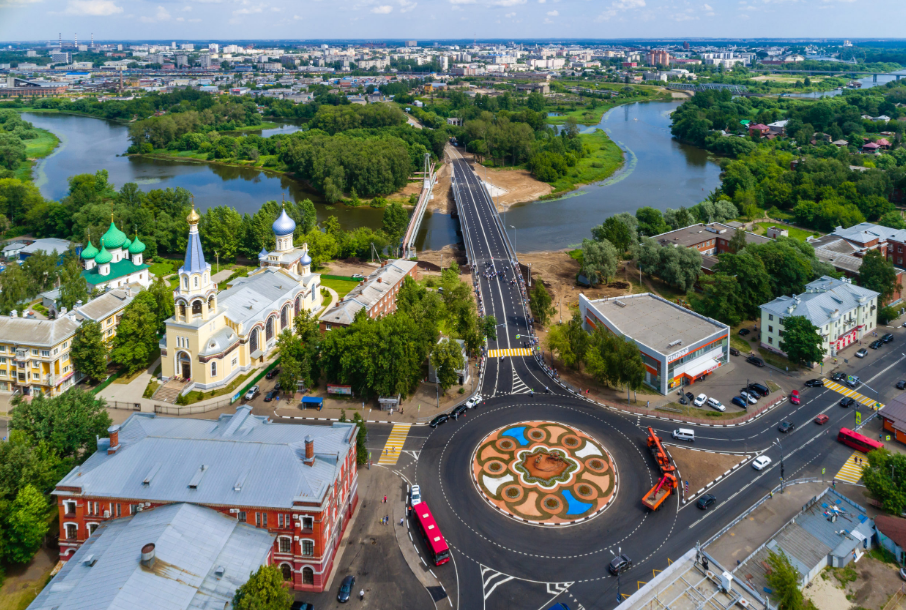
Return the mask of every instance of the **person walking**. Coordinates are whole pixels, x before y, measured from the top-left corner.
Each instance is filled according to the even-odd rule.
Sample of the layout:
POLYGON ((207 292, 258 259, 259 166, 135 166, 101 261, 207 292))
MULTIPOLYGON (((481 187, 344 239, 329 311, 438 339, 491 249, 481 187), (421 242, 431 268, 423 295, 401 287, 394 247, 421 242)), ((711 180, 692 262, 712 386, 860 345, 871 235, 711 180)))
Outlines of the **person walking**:
POLYGON ((381 503, 386 503, 387 501, 387 497, 385 494, 383 497, 383 502, 381 503))
POLYGON ((360 601, 363 601, 365 592, 364 593, 364 589, 362 589, 359 594, 360 596, 360 601))

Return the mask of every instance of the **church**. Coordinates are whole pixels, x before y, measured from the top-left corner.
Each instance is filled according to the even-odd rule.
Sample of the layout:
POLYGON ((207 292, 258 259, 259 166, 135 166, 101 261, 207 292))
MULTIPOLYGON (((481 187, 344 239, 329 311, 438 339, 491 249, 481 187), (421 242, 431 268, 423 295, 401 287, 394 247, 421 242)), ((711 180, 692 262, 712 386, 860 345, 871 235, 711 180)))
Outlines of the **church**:
POLYGON ((87 281, 89 289, 105 291, 108 289, 121 288, 137 284, 146 288, 150 286, 151 278, 148 265, 142 263, 145 246, 136 235, 134 240, 129 240, 126 234, 117 228, 111 216, 111 222, 107 232, 99 239, 100 251, 90 241, 80 254, 84 269, 81 275, 87 281))
POLYGON ((237 376, 263 363, 275 348, 278 335, 285 329, 292 330, 293 320, 303 311, 316 312, 321 309, 320 275, 312 273, 307 243, 298 248, 293 246, 293 233, 297 225, 284 210, 272 226, 277 245, 273 253, 263 250, 259 255, 259 268, 245 277, 234 279, 227 290, 219 293, 211 275, 211 265, 205 261, 198 229, 200 217, 194 208, 188 217, 189 235, 184 264, 179 270, 179 287, 174 293, 176 314, 167 320, 165 338, 161 341, 162 379, 186 379, 193 390, 208 391, 225 386, 237 376))

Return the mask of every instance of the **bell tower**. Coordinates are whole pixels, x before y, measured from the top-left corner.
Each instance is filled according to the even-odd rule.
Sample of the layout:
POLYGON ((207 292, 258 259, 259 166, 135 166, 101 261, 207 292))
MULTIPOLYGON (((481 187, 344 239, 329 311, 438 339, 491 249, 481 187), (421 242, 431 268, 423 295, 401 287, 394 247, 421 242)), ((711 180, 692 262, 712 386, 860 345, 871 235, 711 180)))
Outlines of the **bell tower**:
POLYGON ((211 278, 211 265, 205 261, 202 249, 198 227, 200 216, 195 209, 193 200, 192 209, 187 218, 189 229, 188 243, 183 266, 179 270, 180 285, 174 294, 176 305, 176 311, 175 315, 178 322, 190 322, 200 320, 207 320, 216 309, 216 287, 211 278))

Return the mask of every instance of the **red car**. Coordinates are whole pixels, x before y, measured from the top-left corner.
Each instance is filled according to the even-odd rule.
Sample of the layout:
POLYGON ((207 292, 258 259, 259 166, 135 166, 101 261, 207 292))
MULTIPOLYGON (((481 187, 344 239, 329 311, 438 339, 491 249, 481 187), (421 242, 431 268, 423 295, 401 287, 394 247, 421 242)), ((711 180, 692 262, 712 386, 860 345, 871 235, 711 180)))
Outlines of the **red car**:
POLYGON ((793 390, 790 396, 790 400, 792 404, 797 405, 801 404, 800 403, 800 396, 798 391, 797 390, 793 390))
POLYGON ((829 416, 825 414, 819 414, 814 420, 815 423, 819 425, 823 425, 829 421, 829 416))

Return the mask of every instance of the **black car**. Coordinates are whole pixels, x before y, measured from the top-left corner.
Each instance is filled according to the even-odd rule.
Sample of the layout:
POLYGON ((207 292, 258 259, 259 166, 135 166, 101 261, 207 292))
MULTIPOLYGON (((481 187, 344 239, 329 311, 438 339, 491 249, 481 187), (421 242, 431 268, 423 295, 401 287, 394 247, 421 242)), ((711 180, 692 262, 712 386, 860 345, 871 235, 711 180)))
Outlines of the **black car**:
POLYGON ((686 399, 690 402, 694 401, 695 397, 695 395, 694 394, 690 392, 686 392, 685 395, 686 399))
POLYGON ((703 510, 707 510, 716 503, 716 497, 711 494, 707 494, 701 497, 700 497, 696 504, 698 508, 703 510))
POLYGON ((267 393, 264 399, 265 402, 269 402, 274 400, 279 401, 280 397, 280 391, 275 389, 267 393))
POLYGON ((278 376, 280 373, 280 369, 278 368, 274 368, 265 375, 265 378, 269 380, 274 378, 278 376))
POLYGON ((852 398, 847 397, 842 399, 839 403, 841 407, 848 408, 852 406, 855 402, 852 398))
POLYGON ((782 433, 787 433, 795 428, 795 424, 789 421, 785 421, 780 423, 778 427, 778 431, 782 433))
POLYGON ((355 577, 351 575, 347 575, 341 583, 338 594, 338 601, 342 603, 348 602, 352 594, 352 592, 355 582, 355 577))
POLYGON ((314 610, 314 605, 304 602, 294 602, 291 607, 291 610, 314 610))
POLYGON ((632 560, 624 554, 621 554, 613 559, 609 564, 608 568, 612 575, 616 575, 629 570, 632 566, 632 560))
POLYGON ((688 404, 688 400, 684 397, 679 398, 679 402, 681 405, 685 405, 688 404))
POLYGON ((754 393, 759 396, 764 397, 769 395, 770 391, 765 385, 758 383, 751 383, 748 387, 743 389, 748 391, 754 393))
POLYGON ((439 425, 445 423, 449 418, 449 414, 444 413, 435 417, 429 424, 430 428, 435 428, 439 425))
POLYGON ((740 336, 747 336, 751 331, 747 328, 741 328, 738 332, 739 337, 740 336))
POLYGON ((821 387, 825 384, 823 384, 823 380, 819 379, 813 379, 805 382, 805 386, 808 387, 821 387))
POLYGON ((740 354, 739 350, 738 349, 734 347, 730 347, 730 352, 732 356, 739 356, 740 354))
POLYGON ((845 374, 841 372, 836 372, 838 373, 834 373, 831 377, 832 381, 838 382, 842 382, 846 380, 846 376, 845 374))
POLYGON ((887 343, 891 342, 894 340, 894 336, 892 334, 888 333, 881 337, 881 341, 886 344, 887 343))
POLYGON ((872 349, 878 349, 883 345, 883 341, 879 339, 874 341, 868 346, 872 349))
POLYGON ((901 380, 897 382, 896 387, 897 389, 902 390, 906 389, 906 380, 901 380))
POLYGON ((753 355, 748 356, 745 361, 758 367, 764 367, 765 365, 764 361, 760 358, 753 355))
POLYGON ((464 404, 459 405, 451 411, 450 416, 455 420, 461 415, 467 412, 468 407, 464 404))

